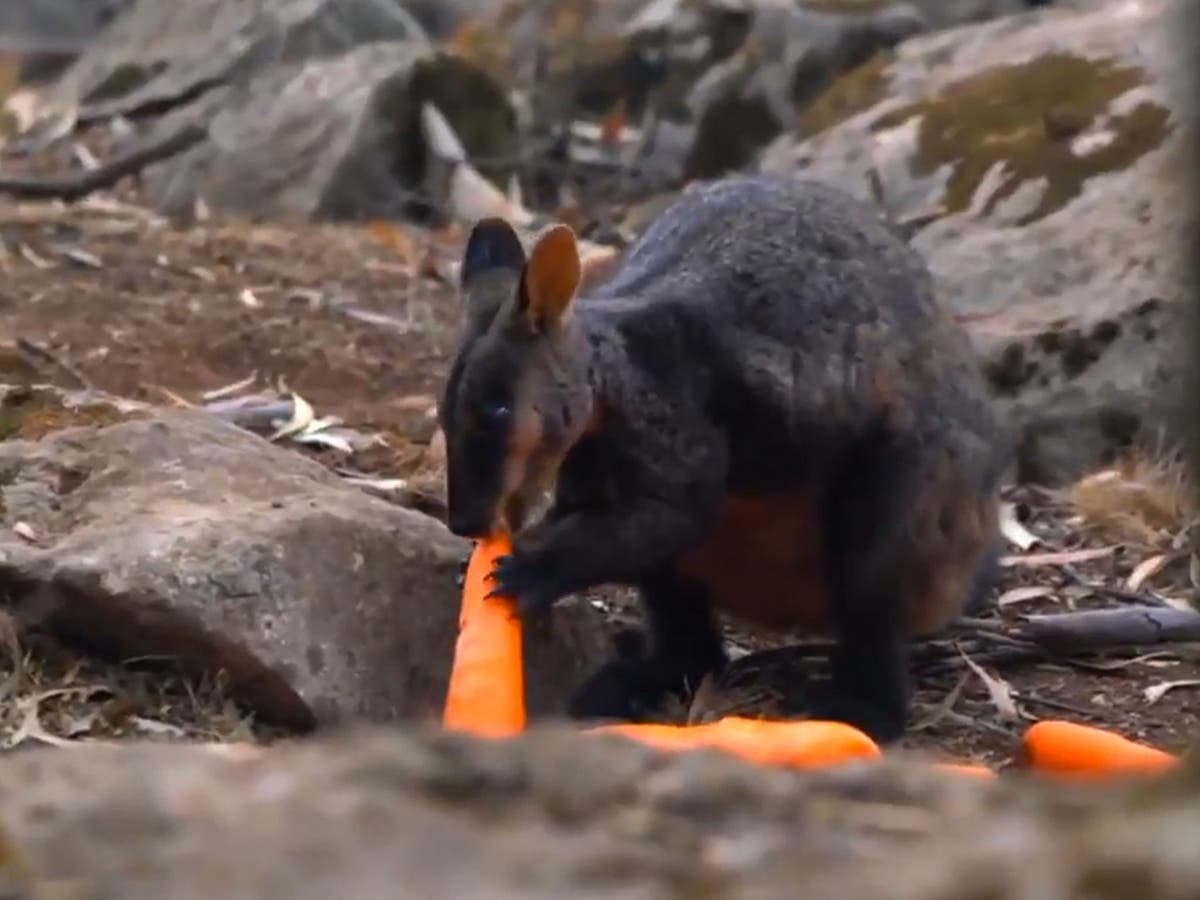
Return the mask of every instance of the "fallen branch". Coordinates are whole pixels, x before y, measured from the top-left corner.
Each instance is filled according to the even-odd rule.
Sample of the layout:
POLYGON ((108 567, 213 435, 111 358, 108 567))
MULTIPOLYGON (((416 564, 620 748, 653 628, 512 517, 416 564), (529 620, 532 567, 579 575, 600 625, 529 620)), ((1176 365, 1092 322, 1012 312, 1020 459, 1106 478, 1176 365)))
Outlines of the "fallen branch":
POLYGON ((203 140, 207 135, 207 128, 192 122, 158 140, 146 143, 95 169, 54 176, 0 176, 0 193, 24 199, 58 199, 73 201, 116 184, 124 177, 136 174, 149 165, 180 153, 203 140))
POLYGON ((1090 610, 1071 613, 1035 615, 1028 617, 1018 629, 1018 634, 1050 652, 1058 654, 1085 653, 1099 650, 1169 642, 1200 641, 1200 612, 1169 607, 1128 607, 1116 609, 1090 610))

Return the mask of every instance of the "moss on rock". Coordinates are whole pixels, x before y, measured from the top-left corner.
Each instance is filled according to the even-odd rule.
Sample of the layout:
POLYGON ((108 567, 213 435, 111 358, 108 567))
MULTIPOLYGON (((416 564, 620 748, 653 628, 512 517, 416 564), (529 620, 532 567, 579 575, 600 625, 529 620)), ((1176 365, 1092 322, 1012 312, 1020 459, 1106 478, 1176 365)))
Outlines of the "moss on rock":
POLYGON ((873 55, 870 59, 839 77, 801 112, 799 119, 800 133, 806 137, 820 133, 872 107, 884 99, 888 85, 887 68, 895 54, 889 50, 882 50, 873 55))
POLYGON ((967 209, 986 174, 997 164, 1004 165, 1002 180, 983 208, 985 214, 1025 183, 1043 178, 1046 186, 1036 207, 1020 219, 1019 225, 1035 221, 1061 209, 1080 194, 1088 178, 1126 168, 1160 145, 1171 131, 1169 109, 1146 100, 1119 114, 1110 112, 1112 101, 1145 82, 1145 74, 1140 68, 1122 65, 1112 59, 1094 59, 1066 53, 1049 53, 1023 63, 994 67, 947 86, 938 94, 885 114, 871 125, 875 131, 896 127, 920 115, 918 146, 911 166, 915 175, 929 176, 946 166, 951 166, 942 204, 947 214, 967 209), (1104 115, 1109 139, 1091 148, 1074 145, 1072 139, 1104 115))

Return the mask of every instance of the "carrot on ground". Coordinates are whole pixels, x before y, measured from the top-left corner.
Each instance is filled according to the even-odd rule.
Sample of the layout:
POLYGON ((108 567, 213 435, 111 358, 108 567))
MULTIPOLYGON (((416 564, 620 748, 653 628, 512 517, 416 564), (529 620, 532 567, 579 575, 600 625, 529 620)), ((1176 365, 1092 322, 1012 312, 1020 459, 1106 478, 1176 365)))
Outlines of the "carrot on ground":
POLYGON ((976 763, 954 762, 937 762, 932 764, 937 768, 948 772, 986 779, 997 777, 997 773, 988 766, 976 763))
POLYGON ((443 717, 444 727, 492 737, 508 736, 522 731, 526 724, 523 677, 521 624, 514 602, 507 597, 487 597, 492 587, 490 576, 497 558, 512 551, 508 535, 498 535, 477 543, 472 552, 463 586, 458 634, 443 717))
POLYGON ((882 753, 873 740, 860 730, 842 722, 809 720, 787 721, 771 721, 729 716, 715 722, 689 726, 662 724, 618 724, 599 726, 589 729, 594 733, 618 734, 659 748, 679 751, 702 748, 719 749, 758 764, 800 767, 828 766, 863 758, 878 758, 882 753))
POLYGON ((1063 720, 1042 720, 1031 726, 1023 735, 1022 750, 1025 763, 1032 770, 1054 775, 1084 778, 1103 778, 1116 775, 1162 773, 1179 763, 1179 756, 1136 742, 1110 731, 1063 720))

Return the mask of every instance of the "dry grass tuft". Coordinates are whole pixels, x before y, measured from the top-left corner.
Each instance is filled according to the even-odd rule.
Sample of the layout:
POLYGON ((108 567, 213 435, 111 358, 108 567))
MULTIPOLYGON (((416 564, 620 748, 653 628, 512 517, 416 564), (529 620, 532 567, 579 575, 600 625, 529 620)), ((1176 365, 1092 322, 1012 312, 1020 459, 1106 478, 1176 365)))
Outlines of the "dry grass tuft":
POLYGON ((1159 546, 1186 531, 1195 515, 1190 486, 1184 466, 1176 460, 1154 460, 1138 457, 1124 460, 1116 466, 1084 477, 1071 488, 1070 498, 1086 527, 1103 532, 1113 539, 1144 545, 1159 546))

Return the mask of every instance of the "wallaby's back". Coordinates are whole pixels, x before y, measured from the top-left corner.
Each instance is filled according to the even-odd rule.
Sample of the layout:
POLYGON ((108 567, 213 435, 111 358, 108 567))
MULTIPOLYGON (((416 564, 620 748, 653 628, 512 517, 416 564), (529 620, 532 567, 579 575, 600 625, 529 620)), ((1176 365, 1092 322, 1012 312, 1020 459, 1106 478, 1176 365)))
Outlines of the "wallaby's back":
POLYGON ((582 314, 618 318, 629 353, 669 377, 687 379, 686 390, 703 394, 706 411, 729 426, 732 456, 731 486, 770 488, 788 472, 812 471, 823 451, 834 454, 844 440, 879 429, 901 429, 928 445, 954 446, 983 482, 998 477, 995 427, 986 390, 969 338, 935 300, 931 279, 921 258, 866 206, 819 182, 768 176, 738 176, 690 191, 656 220, 628 250, 616 275, 579 304, 582 314), (681 356, 673 367, 661 359, 674 349, 681 356))

